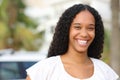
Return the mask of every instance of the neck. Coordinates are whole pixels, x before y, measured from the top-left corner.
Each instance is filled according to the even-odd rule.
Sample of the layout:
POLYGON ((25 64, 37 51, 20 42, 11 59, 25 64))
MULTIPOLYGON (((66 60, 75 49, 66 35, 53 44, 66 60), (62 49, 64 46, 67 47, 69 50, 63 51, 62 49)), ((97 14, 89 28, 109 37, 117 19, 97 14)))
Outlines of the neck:
POLYGON ((68 52, 61 56, 63 58, 63 60, 68 61, 72 63, 79 64, 77 63, 81 64, 84 64, 88 62, 89 60, 89 56, 88 58, 87 53, 72 53, 74 52, 70 53, 72 52, 68 52))

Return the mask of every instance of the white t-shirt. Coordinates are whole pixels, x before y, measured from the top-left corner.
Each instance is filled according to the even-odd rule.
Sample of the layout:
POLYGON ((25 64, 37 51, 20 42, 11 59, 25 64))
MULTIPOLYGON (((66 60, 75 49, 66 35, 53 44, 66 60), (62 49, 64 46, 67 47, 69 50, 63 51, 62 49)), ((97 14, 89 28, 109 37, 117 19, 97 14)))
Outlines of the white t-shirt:
MULTIPOLYGON (((28 75, 30 76, 31 80, 82 80, 74 77, 73 77, 65 71, 63 64, 61 60, 60 56, 55 56, 53 57, 52 57, 45 59, 41 61, 40 61, 31 67, 26 70, 28 75)), ((92 76, 90 78, 86 79, 81 79, 84 80, 116 80, 118 79, 118 75, 106 64, 102 61, 98 59, 90 58, 92 61, 94 65, 94 72, 92 76)))

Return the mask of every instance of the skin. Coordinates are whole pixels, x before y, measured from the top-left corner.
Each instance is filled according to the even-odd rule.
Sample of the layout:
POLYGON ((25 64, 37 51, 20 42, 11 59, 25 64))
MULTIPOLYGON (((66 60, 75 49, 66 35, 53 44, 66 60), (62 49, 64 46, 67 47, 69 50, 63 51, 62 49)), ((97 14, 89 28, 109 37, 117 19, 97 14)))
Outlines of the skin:
POLYGON ((77 14, 72 23, 70 27, 69 44, 68 50, 65 54, 61 56, 62 61, 64 65, 64 67, 67 73, 76 78, 83 79, 84 79, 88 78, 92 76, 94 72, 94 67, 92 62, 88 56, 87 55, 87 51, 89 46, 92 42, 95 36, 95 21, 94 17, 89 11, 85 10, 86 11, 83 11, 77 14))
POLYGON ((26 80, 31 80, 29 76, 28 77, 27 75, 26 80))
MULTIPOLYGON (((89 11, 85 10, 77 14, 72 23, 70 27, 69 40, 68 50, 65 54, 60 56, 65 69, 67 73, 73 77, 81 79, 85 79, 91 77, 93 75, 94 71, 94 67, 92 62, 88 56, 87 55, 87 51, 89 46, 92 42, 95 36, 95 21, 94 17, 89 11)), ((26 80, 31 80, 29 76, 27 76, 26 80)))

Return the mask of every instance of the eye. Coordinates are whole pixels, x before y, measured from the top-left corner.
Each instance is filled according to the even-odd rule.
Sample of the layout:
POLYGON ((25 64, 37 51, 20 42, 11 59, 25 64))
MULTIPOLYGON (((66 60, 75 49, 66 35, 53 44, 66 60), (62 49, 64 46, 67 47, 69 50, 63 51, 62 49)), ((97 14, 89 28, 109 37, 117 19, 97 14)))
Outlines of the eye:
POLYGON ((82 28, 81 27, 77 25, 75 25, 74 28, 78 30, 82 28))
POLYGON ((88 30, 92 31, 96 29, 95 28, 94 26, 90 26, 89 25, 88 30))

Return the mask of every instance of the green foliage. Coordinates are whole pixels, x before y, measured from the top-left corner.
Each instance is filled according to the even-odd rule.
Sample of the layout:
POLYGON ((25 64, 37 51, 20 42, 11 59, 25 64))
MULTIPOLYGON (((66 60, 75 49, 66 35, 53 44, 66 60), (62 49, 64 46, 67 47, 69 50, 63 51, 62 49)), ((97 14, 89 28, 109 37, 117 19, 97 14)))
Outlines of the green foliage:
POLYGON ((10 33, 9 29, 8 29, 6 24, 4 22, 0 21, 0 49, 3 49, 9 46, 8 45, 9 43, 8 44, 8 39, 10 35, 10 33))
POLYGON ((3 0, 5 1, 2 0, 2 2, 0 6, 0 20, 7 22, 8 20, 8 16, 6 11, 8 3, 8 0, 3 0))
POLYGON ((110 50, 110 31, 106 29, 105 30, 105 37, 104 35, 105 39, 104 42, 104 46, 103 59, 105 62, 109 63, 110 57, 109 58, 110 54, 109 56, 110 50))
POLYGON ((3 0, 0 2, 2 2, 0 6, 0 49, 11 48, 12 48, 16 50, 22 49, 29 50, 38 50, 40 47, 42 43, 42 41, 41 43, 43 33, 36 33, 32 31, 36 31, 37 23, 33 20, 24 14, 24 10, 26 6, 23 4, 22 0, 3 0), (36 41, 39 40, 41 41, 36 41))
POLYGON ((24 12, 19 12, 18 14, 17 21, 22 22, 20 23, 25 23, 26 27, 36 28, 37 27, 37 23, 35 22, 24 14, 22 13, 24 12))
MULTIPOLYGON (((35 41, 38 37, 35 36, 38 34, 33 34, 33 32, 25 27, 24 25, 18 24, 17 25, 15 29, 14 35, 15 47, 16 50, 22 47, 23 48, 25 48, 27 50, 38 50, 39 47, 36 45, 35 46, 35 41)), ((39 44, 40 44, 40 43, 39 42, 39 44)))

